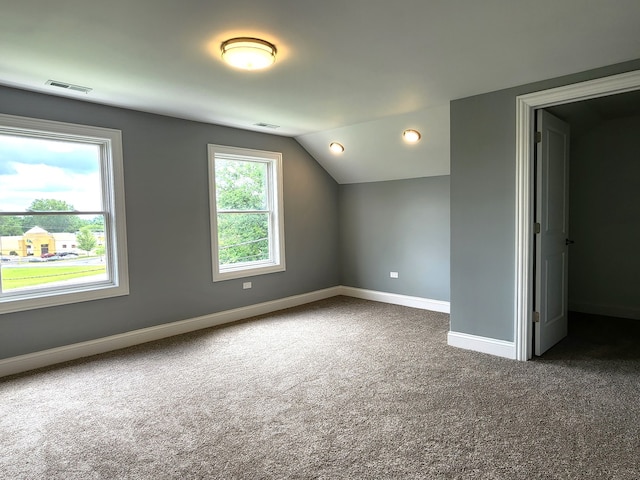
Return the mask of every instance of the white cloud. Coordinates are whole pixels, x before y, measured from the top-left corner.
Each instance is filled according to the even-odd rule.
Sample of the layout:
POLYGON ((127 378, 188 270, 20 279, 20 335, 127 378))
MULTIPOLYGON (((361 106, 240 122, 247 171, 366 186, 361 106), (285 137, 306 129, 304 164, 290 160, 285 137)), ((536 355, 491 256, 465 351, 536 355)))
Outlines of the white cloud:
POLYGON ((52 199, 63 200, 72 205, 79 210, 101 210, 101 189, 99 172, 86 173, 82 174, 58 167, 42 164, 28 164, 15 162, 11 163, 16 173, 8 175, 0 175, 0 211, 23 211, 36 199, 52 199))

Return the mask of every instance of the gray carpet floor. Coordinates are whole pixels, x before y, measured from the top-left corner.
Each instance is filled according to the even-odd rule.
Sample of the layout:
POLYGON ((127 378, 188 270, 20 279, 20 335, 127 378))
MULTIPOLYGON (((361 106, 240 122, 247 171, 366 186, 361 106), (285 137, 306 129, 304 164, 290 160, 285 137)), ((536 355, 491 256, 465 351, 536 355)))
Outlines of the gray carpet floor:
POLYGON ((561 343, 545 356, 532 362, 517 362, 446 346, 448 315, 344 297, 337 297, 222 327, 209 329, 0 380, 0 479, 578 479, 639 479, 640 475, 640 356, 638 337, 607 345, 585 332, 561 343))

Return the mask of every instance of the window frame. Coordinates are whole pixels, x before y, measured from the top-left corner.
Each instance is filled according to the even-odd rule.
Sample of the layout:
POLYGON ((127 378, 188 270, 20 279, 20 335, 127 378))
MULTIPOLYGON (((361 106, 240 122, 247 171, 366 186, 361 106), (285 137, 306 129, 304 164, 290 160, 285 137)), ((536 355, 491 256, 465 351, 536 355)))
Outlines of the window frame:
MULTIPOLYGON (((29 136, 35 138, 94 144, 100 147, 100 158, 102 209, 99 214, 104 215, 105 229, 105 239, 108 247, 105 257, 108 278, 104 280, 76 284, 64 286, 42 287, 16 292, 0 292, 0 314, 70 304, 130 294, 129 289, 124 190, 124 175, 121 130, 17 116, 0 114, 0 134, 29 136)), ((71 212, 52 212, 45 213, 67 215, 71 212)), ((72 213, 80 215, 91 212, 76 211, 72 213)), ((19 212, 2 212, 8 215, 19 212)))
POLYGON ((282 153, 267 151, 212 144, 208 144, 208 174, 210 209, 210 219, 213 281, 215 282, 248 277, 279 272, 286 270, 285 255, 284 229, 282 153), (218 211, 216 197, 215 164, 216 158, 238 161, 258 162, 267 164, 267 199, 269 219, 269 233, 270 259, 252 262, 244 262, 221 267, 219 260, 219 242, 217 221, 218 211))

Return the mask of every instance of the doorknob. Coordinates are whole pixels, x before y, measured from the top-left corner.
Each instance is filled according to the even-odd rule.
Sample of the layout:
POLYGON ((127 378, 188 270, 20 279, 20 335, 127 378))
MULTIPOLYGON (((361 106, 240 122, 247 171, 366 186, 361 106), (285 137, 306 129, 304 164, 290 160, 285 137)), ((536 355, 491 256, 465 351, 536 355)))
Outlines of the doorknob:
POLYGON ((565 244, 566 246, 571 245, 575 243, 575 241, 569 239, 565 239, 565 244))

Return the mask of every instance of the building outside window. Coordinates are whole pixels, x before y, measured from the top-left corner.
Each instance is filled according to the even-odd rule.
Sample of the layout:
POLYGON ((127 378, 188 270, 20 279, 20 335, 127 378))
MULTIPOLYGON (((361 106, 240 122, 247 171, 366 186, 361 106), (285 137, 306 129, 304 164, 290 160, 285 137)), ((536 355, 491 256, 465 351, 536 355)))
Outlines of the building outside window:
POLYGON ((218 281, 277 272, 285 270, 284 233, 282 183, 282 154, 275 152, 269 152, 209 144, 208 148, 209 156, 209 168, 211 228, 213 251, 213 280, 218 281))
POLYGON ((5 115, 0 115, 0 257, 0 313, 64 304, 128 294, 128 288, 121 136, 121 131, 5 115))

